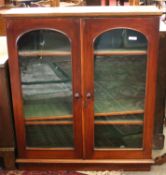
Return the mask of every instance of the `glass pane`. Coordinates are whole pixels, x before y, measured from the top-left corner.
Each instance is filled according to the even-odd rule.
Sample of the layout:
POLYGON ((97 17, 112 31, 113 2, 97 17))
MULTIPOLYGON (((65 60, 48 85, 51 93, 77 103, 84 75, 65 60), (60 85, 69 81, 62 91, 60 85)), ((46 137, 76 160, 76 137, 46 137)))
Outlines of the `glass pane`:
POLYGON ((137 122, 135 121, 143 122, 143 112, 142 114, 138 114, 132 115, 134 114, 130 115, 129 114, 127 115, 114 115, 108 116, 110 115, 106 116, 104 116, 100 115, 102 116, 99 115, 95 116, 95 122, 101 122, 99 121, 108 122, 117 122, 121 121, 122 122, 127 122, 125 121, 130 122, 137 122))
POLYGON ((94 48, 95 52, 94 57, 94 65, 95 73, 94 71, 95 89, 95 113, 106 112, 129 111, 141 110, 144 109, 145 83, 146 79, 146 63, 147 57, 146 53, 147 43, 146 38, 142 34, 135 31, 124 29, 113 29, 115 30, 108 31, 100 35, 96 40, 94 44, 94 48), (114 52, 116 49, 116 53, 114 52))
POLYGON ((44 148, 59 147, 73 147, 73 129, 71 125, 65 125, 49 126, 43 125, 45 126, 39 125, 35 125, 37 126, 28 126, 26 127, 27 133, 26 137, 28 147, 40 147, 44 148))
POLYGON ((33 31, 26 33, 20 38, 18 43, 19 51, 45 51, 49 50, 58 51, 70 51, 70 43, 68 38, 63 34, 59 32, 50 30, 36 30, 34 31, 33 31))
POLYGON ((142 132, 143 130, 142 126, 138 125, 95 125, 95 148, 141 148, 142 146, 142 136, 143 138, 142 132))
POLYGON ((61 33, 56 31, 46 30, 39 30, 35 31, 32 31, 23 35, 18 42, 19 66, 20 66, 21 84, 22 89, 23 103, 24 115, 26 123, 30 121, 30 126, 27 127, 27 142, 28 146, 40 147, 39 146, 49 147, 53 146, 56 147, 63 146, 61 147, 72 146, 71 142, 64 144, 60 142, 58 138, 55 142, 54 140, 57 136, 56 132, 62 132, 59 137, 65 134, 65 130, 70 128, 70 140, 72 140, 72 123, 73 119, 72 110, 72 77, 71 48, 69 39, 65 35, 61 33), (52 123, 50 127, 46 121, 53 122, 57 120, 63 123, 64 117, 70 118, 71 121, 70 126, 57 125, 52 123), (45 124, 41 123, 43 126, 34 126, 39 124, 38 121, 42 122, 46 122, 45 124), (35 141, 35 137, 39 136, 39 131, 41 136, 37 139, 38 142, 35 141), (46 136, 51 140, 50 142, 46 142, 46 136), (52 135, 48 136, 52 131, 52 135))
POLYGON ((131 56, 96 56, 94 65, 95 69, 95 111, 96 113, 107 112, 133 111, 138 110, 143 110, 144 108, 145 87, 146 73, 146 56, 137 56, 133 55, 131 56))
POLYGON ((119 49, 126 50, 130 50, 134 49, 141 50, 147 49, 147 41, 145 37, 142 33, 133 30, 127 29, 114 29, 103 33, 97 37, 96 41, 95 39, 94 48, 96 50, 110 50, 119 49))
POLYGON ((72 114, 72 100, 71 69, 71 62, 70 58, 66 57, 45 57, 40 58, 36 57, 20 57, 19 60, 21 73, 22 93, 23 93, 24 107, 25 118, 37 116, 46 116, 63 115, 67 115, 72 114))
POLYGON ((136 148, 142 146, 142 135, 143 131, 142 128, 144 117, 144 106, 146 75, 147 49, 147 41, 143 34, 139 33, 139 32, 127 29, 116 29, 105 32, 96 38, 94 45, 94 91, 95 97, 94 101, 95 119, 95 147, 111 148, 115 147, 120 148, 118 147, 136 148), (123 127, 124 132, 120 134, 118 133, 123 127), (135 132, 139 127, 139 132, 135 133, 135 132), (129 128, 131 134, 127 134, 129 128), (129 142, 130 138, 134 141, 129 142))

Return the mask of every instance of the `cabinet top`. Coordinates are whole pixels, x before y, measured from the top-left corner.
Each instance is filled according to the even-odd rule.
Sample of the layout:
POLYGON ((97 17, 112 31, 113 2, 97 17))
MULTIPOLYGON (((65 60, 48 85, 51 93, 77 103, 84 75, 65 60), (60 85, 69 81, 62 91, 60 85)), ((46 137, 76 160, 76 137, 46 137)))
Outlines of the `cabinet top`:
POLYGON ((15 8, 4 11, 2 15, 5 17, 57 17, 90 17, 113 16, 142 16, 161 15, 162 13, 163 12, 156 7, 154 6, 107 6, 102 7, 100 6, 83 6, 77 7, 79 6, 75 7, 49 7, 27 8, 15 8))

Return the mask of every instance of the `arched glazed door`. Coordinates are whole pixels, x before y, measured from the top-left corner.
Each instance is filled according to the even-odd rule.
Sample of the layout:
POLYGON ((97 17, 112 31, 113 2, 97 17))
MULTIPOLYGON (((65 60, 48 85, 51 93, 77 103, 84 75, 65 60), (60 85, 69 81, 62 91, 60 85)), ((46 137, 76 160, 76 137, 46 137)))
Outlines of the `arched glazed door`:
MULTIPOLYGON (((26 25, 21 26, 21 31, 18 36, 16 46, 17 48, 16 57, 11 59, 11 64, 16 72, 12 76, 12 81, 17 81, 18 87, 12 85, 12 90, 15 97, 13 98, 16 108, 14 108, 16 127, 17 125, 16 132, 17 144, 20 149, 18 149, 19 157, 36 158, 79 158, 82 154, 82 130, 81 123, 82 119, 81 115, 81 94, 80 71, 80 66, 79 53, 74 53, 73 51, 78 43, 77 38, 72 32, 68 31, 62 24, 63 20, 56 25, 56 19, 49 24, 47 22, 47 29, 42 22, 42 26, 39 30, 37 23, 29 29, 26 25)), ((71 21, 66 21, 71 25, 76 25, 75 30, 78 30, 77 25, 72 23, 71 21)))
POLYGON ((147 38, 151 38, 150 33, 138 27, 136 31, 134 25, 128 22, 130 21, 118 22, 118 19, 117 19, 103 21, 99 19, 98 21, 88 20, 86 21, 87 29, 85 26, 85 31, 88 35, 85 40, 86 50, 86 55, 84 61, 86 66, 84 67, 85 71, 85 85, 84 87, 85 103, 84 107, 85 111, 85 124, 86 136, 93 138, 90 140, 86 140, 86 157, 98 159, 107 158, 109 159, 114 158, 119 159, 128 157, 129 158, 150 158, 150 153, 147 154, 148 148, 152 143, 146 138, 152 137, 152 133, 149 133, 148 128, 153 125, 148 118, 153 117, 154 113, 149 112, 150 98, 150 94, 155 95, 154 89, 149 89, 150 83, 149 75, 151 69, 153 68, 150 63, 153 58, 149 59, 149 49, 154 48, 153 43, 150 43, 147 38), (116 23, 116 27, 114 27, 114 22, 116 23), (91 72, 88 76, 89 70, 91 70, 91 72))

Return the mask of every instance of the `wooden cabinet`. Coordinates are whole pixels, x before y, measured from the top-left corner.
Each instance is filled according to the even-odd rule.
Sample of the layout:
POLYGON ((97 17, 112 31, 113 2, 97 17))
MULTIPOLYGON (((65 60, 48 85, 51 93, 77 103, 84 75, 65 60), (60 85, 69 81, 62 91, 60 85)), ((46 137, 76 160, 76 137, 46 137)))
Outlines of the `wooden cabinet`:
POLYGON ((8 60, 6 44, 6 37, 0 37, 0 43, 4 43, 3 44, 0 49, 0 157, 2 161, 0 162, 2 163, 1 166, 2 167, 6 169, 14 169, 15 167, 15 152, 14 137, 13 122, 12 117, 11 98, 9 81, 8 68, 7 60, 8 60))
POLYGON ((7 23, 7 32, 9 55, 9 62, 15 126, 17 146, 17 157, 16 161, 20 168, 61 169, 61 168, 74 169, 132 169, 148 170, 153 162, 151 155, 154 118, 155 108, 158 47, 159 31, 159 17, 160 13, 155 7, 119 7, 103 7, 102 9, 99 7, 72 7, 70 8, 61 8, 39 9, 31 9, 9 10, 5 15, 7 23))

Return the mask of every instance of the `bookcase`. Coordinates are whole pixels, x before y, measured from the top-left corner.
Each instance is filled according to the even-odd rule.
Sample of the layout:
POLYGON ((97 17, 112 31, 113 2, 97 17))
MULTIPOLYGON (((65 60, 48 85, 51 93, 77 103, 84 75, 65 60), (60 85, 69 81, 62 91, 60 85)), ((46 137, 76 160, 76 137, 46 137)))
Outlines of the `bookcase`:
POLYGON ((4 15, 6 19, 9 57, 9 65, 14 117, 16 136, 16 145, 17 149, 16 162, 19 168, 34 169, 103 169, 148 170, 153 163, 151 155, 156 95, 156 84, 158 61, 159 17, 162 13, 154 7, 77 7, 61 8, 52 8, 12 9, 7 11, 4 15))

